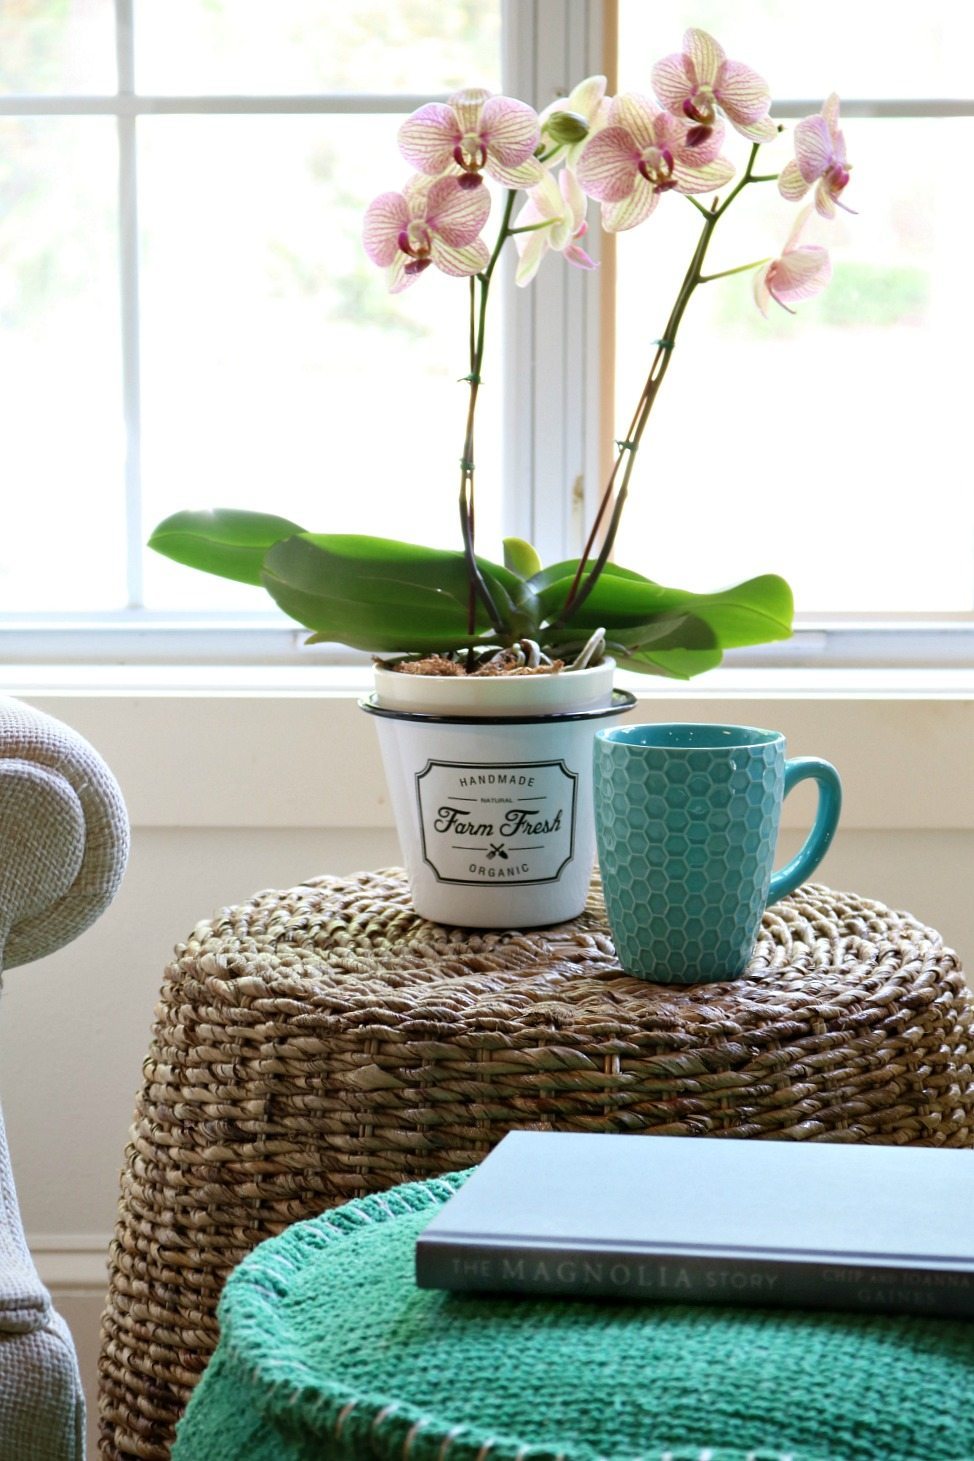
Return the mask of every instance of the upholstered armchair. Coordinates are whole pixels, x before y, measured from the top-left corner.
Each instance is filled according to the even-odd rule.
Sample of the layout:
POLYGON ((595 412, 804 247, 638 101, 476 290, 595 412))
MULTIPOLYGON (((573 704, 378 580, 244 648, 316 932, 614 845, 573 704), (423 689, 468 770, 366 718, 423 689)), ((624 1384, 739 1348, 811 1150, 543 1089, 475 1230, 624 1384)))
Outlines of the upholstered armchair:
MULTIPOLYGON (((82 737, 60 722, 14 700, 0 699, 0 972, 37 960, 75 939, 105 910, 117 890, 128 854, 128 823, 119 787, 102 759, 82 737)), ((72 1338, 62 1318, 55 1311, 28 1252, 17 1203, 2 1120, 0 1114, 0 1461, 83 1461, 85 1408, 72 1338)))

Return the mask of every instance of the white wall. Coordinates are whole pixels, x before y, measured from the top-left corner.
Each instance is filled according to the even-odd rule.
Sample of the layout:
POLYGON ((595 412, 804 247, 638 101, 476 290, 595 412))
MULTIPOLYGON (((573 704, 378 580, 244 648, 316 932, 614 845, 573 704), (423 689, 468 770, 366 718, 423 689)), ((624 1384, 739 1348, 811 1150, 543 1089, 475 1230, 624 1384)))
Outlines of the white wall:
MULTIPOLYGON (((115 1214, 118 1175, 163 971, 175 945, 200 920, 262 888, 291 886, 315 874, 389 865, 399 860, 373 728, 345 688, 277 694, 53 691, 11 682, 8 689, 73 725, 101 751, 120 779, 134 826, 131 864, 116 903, 90 931, 49 959, 6 975, 0 1014, 0 1088, 24 1220, 42 1274, 74 1327, 93 1403, 98 1318, 104 1294, 104 1255, 115 1214)), ((747 691, 712 676, 707 687, 673 691, 653 687, 633 718, 725 720, 779 726, 788 736, 789 754, 822 754, 840 767, 846 792, 842 827, 817 879, 909 911, 938 928, 974 969, 974 902, 969 891, 974 863, 974 692, 933 692, 929 684, 872 693, 847 686, 826 694, 765 687, 747 691)), ((799 787, 788 803, 781 853, 793 852, 811 818, 814 792, 799 787)))

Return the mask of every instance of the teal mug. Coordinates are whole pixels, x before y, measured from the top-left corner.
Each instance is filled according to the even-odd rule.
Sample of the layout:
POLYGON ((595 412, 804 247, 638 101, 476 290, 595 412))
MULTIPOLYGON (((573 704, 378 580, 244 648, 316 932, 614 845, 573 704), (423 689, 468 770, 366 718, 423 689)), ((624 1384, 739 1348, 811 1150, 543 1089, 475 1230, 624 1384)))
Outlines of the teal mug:
POLYGON ((599 731, 594 746, 594 792, 597 844, 606 908, 618 959, 626 972, 658 982, 683 984, 731 979, 742 975, 752 954, 764 909, 792 891, 815 871, 831 844, 841 809, 841 782, 833 765, 817 758, 786 759, 784 737, 780 732, 744 726, 695 724, 637 724, 599 731), (813 829, 797 855, 777 872, 773 868, 783 798, 796 784, 810 778, 818 783, 819 797, 813 829))

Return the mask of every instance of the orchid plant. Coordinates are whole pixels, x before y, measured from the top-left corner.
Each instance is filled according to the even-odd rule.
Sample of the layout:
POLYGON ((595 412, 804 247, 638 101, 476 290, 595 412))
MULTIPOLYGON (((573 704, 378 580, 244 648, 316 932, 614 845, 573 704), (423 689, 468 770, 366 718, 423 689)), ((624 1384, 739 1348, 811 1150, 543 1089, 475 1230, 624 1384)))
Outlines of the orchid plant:
POLYGON ((521 100, 471 89, 419 108, 399 129, 399 151, 415 171, 400 191, 382 193, 364 214, 364 248, 395 294, 416 284, 430 267, 466 282, 469 340, 458 502, 462 551, 451 552, 370 536, 314 533, 275 515, 229 510, 175 514, 155 528, 150 546, 188 566, 263 586, 286 613, 313 631, 311 641, 336 641, 381 655, 445 658, 470 671, 501 654, 503 664, 577 668, 610 651, 624 668, 684 678, 720 663, 724 649, 789 637, 794 605, 785 580, 770 573, 710 594, 665 587, 615 562, 618 532, 640 445, 674 353, 684 313, 697 290, 720 278, 752 272, 756 304, 766 315, 773 302, 787 311, 824 288, 830 277, 829 255, 820 244, 804 241, 811 215, 834 219, 850 177, 836 95, 794 129, 795 156, 779 173, 759 170, 760 151, 783 130, 770 118, 770 90, 756 71, 734 60, 704 30, 690 29, 679 52, 659 61, 650 73, 655 99, 635 93, 607 97, 605 77, 591 76, 539 114, 521 100), (611 234, 643 225, 669 197, 680 198, 700 215, 700 234, 661 335, 652 342, 649 370, 579 558, 544 566, 526 541, 506 539, 503 564, 485 560, 475 546, 475 422, 484 369, 488 300, 505 244, 516 248, 516 285, 527 286, 550 253, 585 271, 596 267, 585 247, 588 199, 600 204, 602 229, 611 234), (710 241, 729 208, 755 186, 774 182, 788 203, 814 196, 795 219, 780 254, 714 273, 704 272, 710 241), (723 155, 726 122, 751 145, 741 171, 723 155), (490 246, 483 238, 500 188, 499 221, 490 246))

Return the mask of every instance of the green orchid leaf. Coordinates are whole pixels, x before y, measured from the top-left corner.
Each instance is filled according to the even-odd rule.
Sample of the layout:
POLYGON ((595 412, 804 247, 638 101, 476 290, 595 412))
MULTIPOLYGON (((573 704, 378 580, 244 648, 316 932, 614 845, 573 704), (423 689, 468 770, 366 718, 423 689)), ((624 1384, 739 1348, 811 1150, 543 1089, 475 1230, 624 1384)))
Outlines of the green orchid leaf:
POLYGON ((636 628, 608 631, 608 637, 615 646, 632 653, 650 646, 661 649, 690 648, 697 649, 718 647, 718 641, 713 629, 705 621, 690 614, 664 614, 636 628))
POLYGON ((612 631, 609 637, 615 648, 625 653, 635 654, 650 648, 654 654, 659 651, 691 650, 695 652, 721 648, 715 629, 705 619, 689 613, 662 615, 638 627, 612 631))
MULTIPOLYGON (((603 573, 595 587, 578 609, 571 614, 567 624, 577 629, 634 626, 657 614, 678 610, 687 596, 676 590, 670 590, 646 580, 626 578, 603 573)), ((573 578, 566 577, 550 583, 537 594, 542 612, 551 621, 556 621, 573 585, 573 578)))
POLYGON ((541 560, 533 546, 525 540, 511 537, 503 540, 505 567, 518 578, 517 587, 513 594, 515 609, 510 625, 512 641, 526 637, 537 640, 541 621, 540 605, 533 587, 534 577, 541 568, 541 560))
MULTIPOLYGON (((763 575, 713 594, 700 594, 666 587, 638 578, 604 573, 589 596, 559 631, 559 638, 603 626, 612 638, 619 631, 639 628, 660 615, 689 614, 707 623, 715 633, 718 644, 724 649, 788 638, 791 632, 793 611, 792 592, 784 580, 775 575, 763 575)), ((569 578, 551 584, 538 595, 543 615, 553 620, 571 587, 569 578)))
POLYGON ((671 650, 653 649, 634 651, 620 650, 614 654, 619 668, 639 673, 652 674, 673 679, 686 680, 720 665, 723 656, 720 648, 702 649, 678 649, 671 650))
POLYGON ((713 594, 691 595, 685 606, 712 628, 723 650, 788 639, 793 632, 794 602, 792 590, 782 577, 772 574, 759 576, 713 594))
POLYGON ((147 545, 163 555, 186 566, 245 583, 261 586, 261 569, 265 553, 278 542, 305 531, 301 526, 284 518, 262 513, 231 509, 219 509, 208 511, 183 511, 168 517, 155 528, 147 545))
MULTIPOLYGON (((668 649, 679 646, 705 647, 716 645, 716 640, 712 630, 701 621, 685 614, 662 615, 635 630, 612 631, 607 640, 607 649, 614 657, 653 645, 668 649)), ((543 636, 548 649, 557 649, 558 656, 567 659, 580 651, 588 639, 588 634, 573 635, 570 627, 550 638, 543 636)))
POLYGON ((525 540, 513 537, 503 539, 504 557, 504 564, 507 569, 525 581, 531 580, 541 569, 541 560, 535 548, 525 540))
MULTIPOLYGON (((305 533, 277 544, 267 555, 261 580, 277 604, 294 619, 314 631, 315 641, 335 641, 375 653, 424 652, 461 648, 472 642, 497 642, 498 636, 478 600, 474 636, 467 632, 468 580, 464 554, 390 540, 356 535, 318 535, 305 533)), ((501 616, 508 625, 516 616, 515 597, 521 582, 504 567, 478 558, 478 564, 501 616)))
POLYGON ((716 594, 696 596, 688 607, 713 628, 723 650, 788 639, 793 632, 794 600, 791 588, 779 575, 760 575, 716 594))
MULTIPOLYGON (((551 584, 564 580, 569 587, 574 580, 580 560, 576 558, 559 562, 540 569, 530 580, 531 588, 539 594, 551 584)), ((643 576, 613 563, 607 563, 602 570, 602 576, 615 577, 636 580, 644 583, 651 582, 643 576)))

